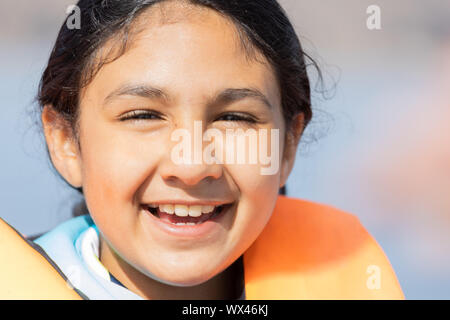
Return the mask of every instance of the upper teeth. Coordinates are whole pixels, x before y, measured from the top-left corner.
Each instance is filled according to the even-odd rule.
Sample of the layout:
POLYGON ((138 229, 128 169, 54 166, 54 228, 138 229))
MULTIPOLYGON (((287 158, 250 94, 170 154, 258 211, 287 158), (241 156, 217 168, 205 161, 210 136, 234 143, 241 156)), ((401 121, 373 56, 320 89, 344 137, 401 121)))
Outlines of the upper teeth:
POLYGON ((150 205, 152 208, 159 207, 159 211, 184 217, 188 216, 197 217, 201 216, 202 214, 206 214, 215 210, 215 206, 209 205, 189 205, 191 206, 185 205, 162 204, 160 205, 150 205))

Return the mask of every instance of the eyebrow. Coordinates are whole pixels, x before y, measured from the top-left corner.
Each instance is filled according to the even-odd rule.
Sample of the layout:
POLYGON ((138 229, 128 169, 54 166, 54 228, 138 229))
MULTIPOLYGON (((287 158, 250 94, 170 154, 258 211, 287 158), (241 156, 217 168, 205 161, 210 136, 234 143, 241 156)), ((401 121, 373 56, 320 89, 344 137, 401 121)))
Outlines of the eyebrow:
POLYGON ((104 100, 104 104, 108 103, 112 100, 118 97, 127 95, 148 98, 160 99, 168 101, 169 97, 165 93, 164 91, 158 88, 150 86, 144 85, 125 85, 120 87, 109 94, 104 100))
POLYGON ((257 89, 253 88, 228 88, 218 94, 213 100, 212 104, 227 104, 248 98, 253 98, 258 100, 268 107, 271 110, 273 110, 273 106, 265 95, 257 89))
MULTIPOLYGON (((271 110, 275 110, 272 105, 264 94, 260 90, 253 88, 227 88, 213 97, 208 104, 213 106, 215 105, 228 104, 248 98, 258 99, 261 102, 271 110)), ((148 98, 164 100, 166 102, 170 100, 170 96, 162 89, 147 85, 141 85, 127 85, 120 87, 109 94, 104 100, 105 105, 112 100, 118 97, 127 95, 148 98)))

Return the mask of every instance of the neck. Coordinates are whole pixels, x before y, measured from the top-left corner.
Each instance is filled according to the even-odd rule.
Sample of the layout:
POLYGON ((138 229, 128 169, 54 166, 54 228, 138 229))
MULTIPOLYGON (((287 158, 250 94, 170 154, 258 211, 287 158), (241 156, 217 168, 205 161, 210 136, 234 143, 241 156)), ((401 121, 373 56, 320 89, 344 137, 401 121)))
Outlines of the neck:
POLYGON ((178 300, 182 299, 197 300, 216 300, 220 299, 225 300, 237 299, 243 291, 243 273, 242 258, 237 259, 235 262, 222 272, 204 283, 198 285, 187 287, 180 287, 168 285, 155 280, 142 273, 129 264, 116 254, 102 238, 100 242, 100 260, 110 273, 122 283, 126 288, 144 298, 152 300, 178 300))

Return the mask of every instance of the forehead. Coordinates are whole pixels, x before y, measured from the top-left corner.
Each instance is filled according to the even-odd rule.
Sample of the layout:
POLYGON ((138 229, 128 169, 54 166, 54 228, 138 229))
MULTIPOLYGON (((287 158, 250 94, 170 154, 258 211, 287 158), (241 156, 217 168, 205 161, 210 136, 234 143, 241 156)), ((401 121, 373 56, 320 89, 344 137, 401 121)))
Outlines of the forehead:
MULTIPOLYGON (((266 58, 256 50, 250 52, 244 48, 243 42, 236 26, 230 19, 211 9, 187 4, 183 1, 167 1, 151 7, 135 21, 126 51, 116 59, 104 65, 84 92, 93 98, 103 98, 116 88, 125 84, 144 83, 167 89, 174 95, 185 94, 198 97, 200 95, 206 96, 223 88, 238 87, 252 87, 266 94, 273 105, 279 104, 280 100, 278 85, 275 74, 266 58)), ((102 59, 117 48, 117 39, 112 39, 99 53, 102 59)))

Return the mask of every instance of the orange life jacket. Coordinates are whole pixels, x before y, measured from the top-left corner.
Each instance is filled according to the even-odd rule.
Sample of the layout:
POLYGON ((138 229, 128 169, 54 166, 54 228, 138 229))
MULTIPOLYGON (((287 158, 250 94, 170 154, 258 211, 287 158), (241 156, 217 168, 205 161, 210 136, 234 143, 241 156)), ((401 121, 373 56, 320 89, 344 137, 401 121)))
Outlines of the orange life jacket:
POLYGON ((273 213, 268 223, 258 238, 244 254, 244 274, 246 295, 246 299, 404 299, 403 293, 393 270, 382 249, 355 216, 332 207, 308 201, 283 196, 279 196, 273 213))
MULTIPOLYGON (((244 272, 246 299, 404 299, 403 294, 391 265, 380 247, 355 216, 325 205, 283 196, 279 196, 273 213, 262 233, 244 254, 244 272)), ((81 299, 78 293, 69 287, 64 278, 47 259, 44 254, 37 251, 12 228, 0 219, 0 291, 0 299, 81 299)))
POLYGON ((0 300, 38 299, 41 300, 47 299, 56 300, 81 299, 79 294, 68 286, 63 275, 58 272, 57 267, 54 267, 44 254, 32 247, 31 243, 26 241, 18 232, 1 219, 0 220, 0 300))

